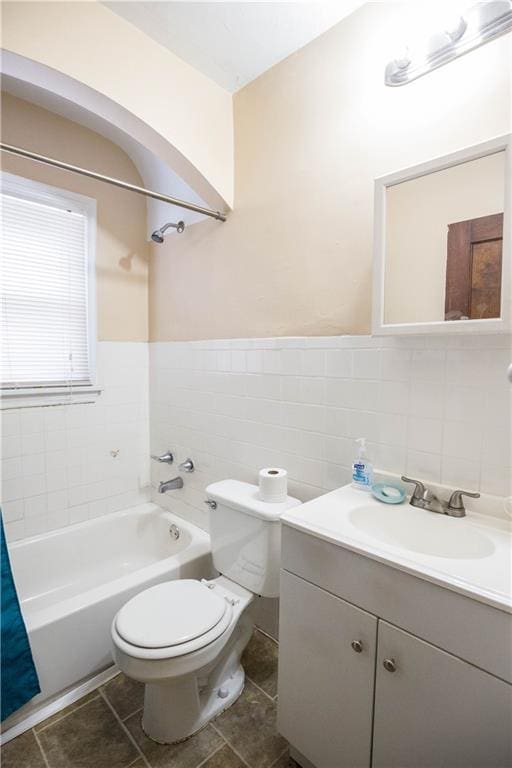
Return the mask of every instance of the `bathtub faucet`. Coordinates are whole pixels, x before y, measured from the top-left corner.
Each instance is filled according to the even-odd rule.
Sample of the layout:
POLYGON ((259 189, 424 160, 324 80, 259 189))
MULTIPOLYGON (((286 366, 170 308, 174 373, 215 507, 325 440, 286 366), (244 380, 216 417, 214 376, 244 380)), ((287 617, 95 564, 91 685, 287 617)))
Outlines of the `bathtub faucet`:
POLYGON ((170 480, 164 482, 160 482, 158 489, 158 492, 162 494, 170 490, 180 489, 183 488, 184 483, 182 478, 178 476, 170 480))

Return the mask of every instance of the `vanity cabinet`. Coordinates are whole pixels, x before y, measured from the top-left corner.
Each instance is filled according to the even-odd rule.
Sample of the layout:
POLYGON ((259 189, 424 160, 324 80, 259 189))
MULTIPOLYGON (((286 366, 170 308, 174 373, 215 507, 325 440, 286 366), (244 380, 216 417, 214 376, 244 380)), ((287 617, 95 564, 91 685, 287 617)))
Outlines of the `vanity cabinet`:
MULTIPOLYGON (((281 583, 278 728, 291 744, 293 756, 307 768, 503 768, 512 765, 511 727, 512 719, 512 685, 487 671, 494 668, 492 658, 483 669, 395 625, 396 615, 403 615, 406 628, 414 627, 425 607, 414 600, 414 590, 401 590, 400 580, 387 582, 388 602, 382 601, 382 612, 365 610, 375 599, 375 583, 385 581, 381 563, 375 563, 377 577, 358 578, 369 561, 363 557, 351 561, 350 577, 342 579, 346 550, 321 542, 323 557, 315 562, 338 564, 336 569, 310 569, 318 539, 283 528, 283 566, 281 583), (320 585, 311 583, 313 573, 317 574, 320 585), (304 557, 311 543, 313 557, 304 557), (357 593, 359 605, 353 604, 357 593)), ((452 625, 446 628, 447 647, 457 632, 457 612, 455 602, 452 625)), ((485 644, 488 628, 475 626, 474 630, 485 644)), ((435 613, 437 596, 435 590, 428 601, 429 609, 435 613)))
POLYGON ((319 768, 351 768, 370 765, 377 618, 287 572, 283 572, 281 583, 280 649, 279 660, 279 729, 293 745, 319 768))
MULTIPOLYGON (((406 766, 417 768, 503 768, 512 764, 512 687, 491 675, 383 621, 379 621, 375 692, 375 703, 373 737, 373 768, 391 768, 406 766), (396 671, 388 671, 385 666, 392 660, 396 671)), ((318 768, 328 768, 327 764, 318 763, 318 768)))

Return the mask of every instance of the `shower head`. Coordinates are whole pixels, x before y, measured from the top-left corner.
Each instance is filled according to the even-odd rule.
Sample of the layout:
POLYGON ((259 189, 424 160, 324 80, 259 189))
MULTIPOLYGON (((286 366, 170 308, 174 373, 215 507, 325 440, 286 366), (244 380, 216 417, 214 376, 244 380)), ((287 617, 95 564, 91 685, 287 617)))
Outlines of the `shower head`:
POLYGON ((154 231, 151 236, 151 239, 156 243, 160 244, 164 242, 164 234, 168 228, 175 228, 178 233, 182 233, 184 231, 185 225, 184 221, 181 221, 174 223, 171 222, 167 223, 159 229, 154 231))

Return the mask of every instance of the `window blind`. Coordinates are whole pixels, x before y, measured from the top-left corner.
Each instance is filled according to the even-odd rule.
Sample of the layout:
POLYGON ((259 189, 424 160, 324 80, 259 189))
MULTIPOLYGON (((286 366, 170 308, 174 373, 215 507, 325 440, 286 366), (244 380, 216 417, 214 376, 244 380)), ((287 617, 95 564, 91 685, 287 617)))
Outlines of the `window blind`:
POLYGON ((61 199, 52 200, 50 195, 41 195, 42 201, 30 191, 25 198, 20 184, 13 194, 5 183, 1 193, 2 218, 1 237, 1 379, 3 388, 39 388, 91 384, 89 324, 88 320, 89 222, 87 213, 61 199))

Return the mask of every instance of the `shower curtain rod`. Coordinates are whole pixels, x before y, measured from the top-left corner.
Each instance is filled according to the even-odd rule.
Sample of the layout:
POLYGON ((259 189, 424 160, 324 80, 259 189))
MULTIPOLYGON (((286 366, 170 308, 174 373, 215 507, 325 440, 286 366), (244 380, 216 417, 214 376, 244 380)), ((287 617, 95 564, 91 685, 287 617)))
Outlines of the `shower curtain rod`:
POLYGON ((45 164, 101 181, 132 192, 139 194, 179 207, 206 215, 220 221, 226 221, 226 216, 223 212, 216 211, 160 193, 117 179, 45 156, 37 154, 28 150, 1 142, 0 143, 0 150, 45 164))

